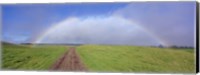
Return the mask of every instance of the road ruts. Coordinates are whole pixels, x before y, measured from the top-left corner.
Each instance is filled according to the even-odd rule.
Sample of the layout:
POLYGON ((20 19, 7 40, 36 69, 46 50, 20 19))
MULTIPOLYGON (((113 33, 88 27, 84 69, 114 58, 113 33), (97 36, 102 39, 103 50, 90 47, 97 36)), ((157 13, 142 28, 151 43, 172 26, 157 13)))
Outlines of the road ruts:
POLYGON ((66 71, 87 71, 87 70, 84 65, 76 51, 75 47, 70 47, 68 51, 57 61, 56 62, 50 69, 51 70, 66 71))

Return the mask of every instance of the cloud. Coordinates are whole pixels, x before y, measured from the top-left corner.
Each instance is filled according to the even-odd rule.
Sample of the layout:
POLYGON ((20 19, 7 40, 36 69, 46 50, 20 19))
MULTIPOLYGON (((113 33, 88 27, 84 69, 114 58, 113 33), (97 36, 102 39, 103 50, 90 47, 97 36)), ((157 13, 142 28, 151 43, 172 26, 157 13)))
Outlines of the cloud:
POLYGON ((152 37, 144 31, 143 31, 141 27, 135 23, 124 18, 123 17, 111 16, 104 17, 100 16, 95 16, 97 17, 90 17, 82 19, 83 18, 75 17, 71 17, 66 19, 52 27, 44 34, 42 38, 37 41, 36 43, 74 43, 93 44, 113 44, 132 45, 157 45, 160 43, 156 39, 152 37))
POLYGON ((153 2, 149 3, 134 3, 130 4, 126 7, 122 9, 118 10, 113 14, 116 15, 128 18, 128 19, 133 20, 139 22, 142 27, 147 28, 145 29, 151 32, 156 36, 163 40, 169 45, 188 46, 193 46, 195 41, 194 39, 195 17, 196 19, 195 14, 196 14, 195 9, 195 2, 153 2))
POLYGON ((108 15, 104 16, 100 15, 101 16, 95 16, 81 17, 77 16, 68 18, 57 24, 53 25, 54 26, 49 28, 51 29, 43 35, 44 36, 35 42, 39 43, 75 43, 98 44, 120 44, 127 45, 125 44, 132 45, 157 45, 162 44, 168 46, 174 45, 183 46, 193 46, 194 44, 195 11, 195 2, 167 2, 163 3, 157 2, 146 3, 140 2, 142 3, 131 3, 125 7, 117 10, 108 16, 108 15))

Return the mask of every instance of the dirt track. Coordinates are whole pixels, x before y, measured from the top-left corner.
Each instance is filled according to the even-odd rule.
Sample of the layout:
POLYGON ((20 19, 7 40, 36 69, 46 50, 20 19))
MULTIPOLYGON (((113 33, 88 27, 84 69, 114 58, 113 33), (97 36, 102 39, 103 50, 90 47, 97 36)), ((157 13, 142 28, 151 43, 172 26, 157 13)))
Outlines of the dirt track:
POLYGON ((68 51, 57 61, 56 62, 50 69, 51 70, 66 71, 87 71, 87 70, 84 65, 82 61, 81 62, 80 58, 75 49, 75 47, 70 47, 68 51))

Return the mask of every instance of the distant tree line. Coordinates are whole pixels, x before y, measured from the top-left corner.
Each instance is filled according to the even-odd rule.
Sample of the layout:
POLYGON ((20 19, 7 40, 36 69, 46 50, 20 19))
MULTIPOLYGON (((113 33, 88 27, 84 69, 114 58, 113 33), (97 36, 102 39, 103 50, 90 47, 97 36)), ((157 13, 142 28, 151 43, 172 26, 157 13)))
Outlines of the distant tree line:
POLYGON ((32 43, 20 43, 23 45, 32 45, 32 43))
POLYGON ((190 49, 195 47, 187 46, 181 46, 173 45, 168 47, 161 45, 157 45, 159 46, 150 46, 152 47, 165 48, 181 48, 190 49))
POLYGON ((172 45, 174 46, 170 46, 170 48, 193 48, 195 47, 187 46, 180 46, 172 45))

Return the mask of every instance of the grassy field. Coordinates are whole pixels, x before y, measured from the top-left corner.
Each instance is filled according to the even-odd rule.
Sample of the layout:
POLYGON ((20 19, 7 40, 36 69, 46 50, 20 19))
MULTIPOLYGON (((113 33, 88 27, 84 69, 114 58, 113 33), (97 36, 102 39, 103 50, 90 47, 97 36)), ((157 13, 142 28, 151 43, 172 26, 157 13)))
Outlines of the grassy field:
MULTIPOLYGON (((130 46, 119 46, 99 45, 81 45, 83 46, 78 46, 76 47, 77 51, 85 65, 89 70, 89 71, 98 72, 161 72, 161 73, 165 72, 173 73, 171 72, 178 73, 176 72, 194 73, 195 71, 195 67, 194 50, 192 49, 181 49, 159 48, 148 47, 130 46)), ((31 45, 19 45, 21 46, 7 44, 3 44, 2 47, 2 69, 5 70, 47 70, 54 64, 56 60, 63 55, 67 48, 66 46, 53 46, 45 45, 34 47, 29 46, 31 45)))
POLYGON ((59 57, 63 55, 67 48, 65 47, 67 46, 43 46, 35 47, 31 47, 27 45, 21 46, 23 45, 17 46, 18 45, 3 44, 2 47, 2 69, 5 70, 48 70, 55 62, 59 57))
POLYGON ((90 71, 103 72, 159 72, 164 73, 162 72, 176 73, 180 73, 178 72, 185 73, 194 73, 195 71, 195 66, 194 51, 191 50, 193 49, 180 49, 160 48, 143 47, 131 46, 119 46, 91 45, 85 45, 77 47, 77 50, 81 57, 81 58, 86 66, 90 71))

